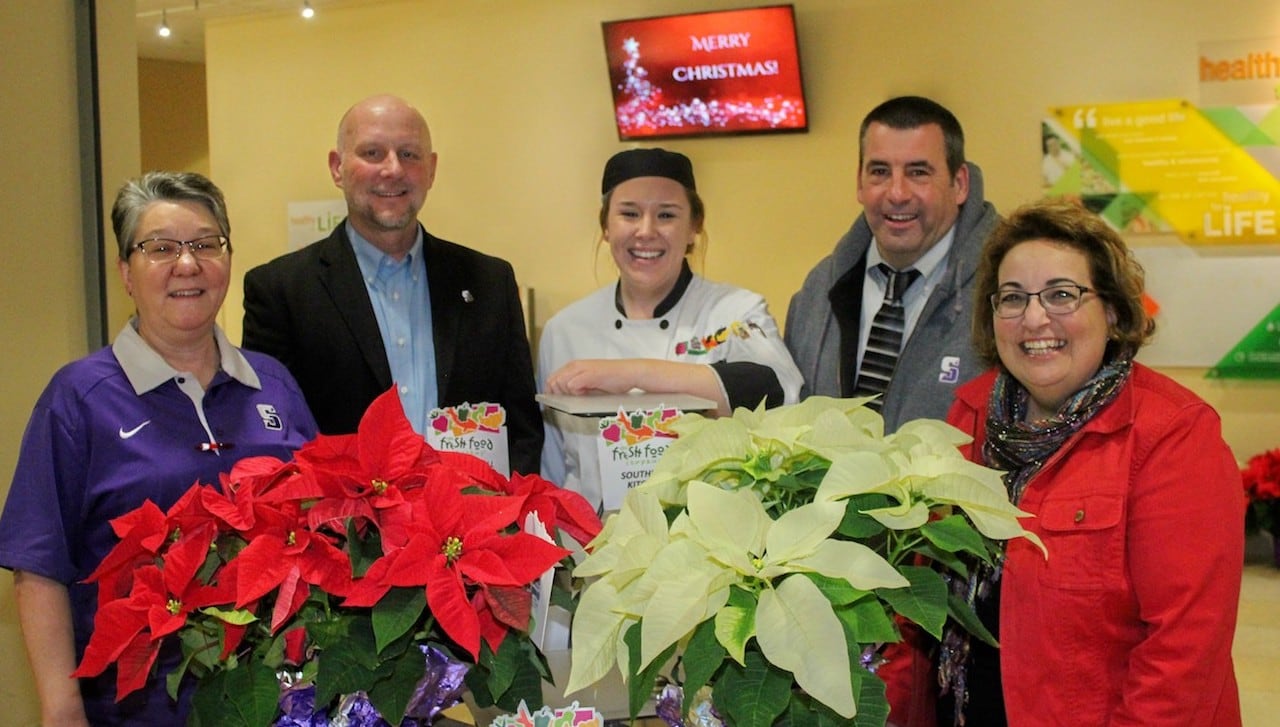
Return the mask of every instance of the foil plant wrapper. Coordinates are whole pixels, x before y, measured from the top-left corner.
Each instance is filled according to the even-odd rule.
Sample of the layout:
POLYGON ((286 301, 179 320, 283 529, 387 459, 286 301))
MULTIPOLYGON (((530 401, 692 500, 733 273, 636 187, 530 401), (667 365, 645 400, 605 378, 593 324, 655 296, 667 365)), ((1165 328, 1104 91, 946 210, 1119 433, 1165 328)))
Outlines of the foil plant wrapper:
MULTIPOLYGON (((315 703, 315 685, 305 683, 297 683, 287 680, 283 687, 280 702, 281 715, 272 727, 392 727, 369 702, 366 692, 360 691, 344 695, 331 716, 323 709, 317 710, 315 703)), ((434 722, 443 711, 460 703, 468 666, 436 648, 420 644, 425 658, 424 676, 417 684, 411 697, 401 727, 426 727, 434 722)))

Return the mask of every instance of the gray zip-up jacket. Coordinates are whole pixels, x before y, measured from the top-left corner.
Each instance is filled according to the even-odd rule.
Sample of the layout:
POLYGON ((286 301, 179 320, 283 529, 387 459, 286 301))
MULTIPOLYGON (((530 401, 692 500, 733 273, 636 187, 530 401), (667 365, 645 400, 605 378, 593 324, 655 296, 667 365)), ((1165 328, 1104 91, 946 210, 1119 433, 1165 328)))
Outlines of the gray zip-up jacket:
MULTIPOLYGON (((908 335, 883 404, 886 434, 897 430, 904 422, 919 418, 945 419, 956 386, 977 376, 985 368, 976 356, 970 339, 974 280, 978 257, 986 238, 1000 219, 994 207, 984 199, 983 175, 976 165, 969 162, 969 193, 956 221, 956 233, 945 263, 944 280, 933 290, 913 330, 908 335)), ((851 396, 856 382, 856 356, 866 256, 873 235, 862 213, 829 254, 816 265, 789 304, 784 334, 785 342, 806 381, 800 395, 851 396)))

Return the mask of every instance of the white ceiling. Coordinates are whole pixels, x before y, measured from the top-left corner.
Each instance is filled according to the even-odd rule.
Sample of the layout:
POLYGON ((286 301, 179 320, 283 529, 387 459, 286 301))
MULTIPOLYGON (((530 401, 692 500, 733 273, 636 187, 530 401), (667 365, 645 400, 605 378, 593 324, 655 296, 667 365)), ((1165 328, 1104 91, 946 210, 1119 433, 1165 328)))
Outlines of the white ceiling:
MULTIPOLYGON (((297 16, 299 22, 306 22, 300 15, 304 0, 136 0, 136 21, 135 25, 139 57, 198 63, 204 63, 204 21, 211 18, 259 14, 281 15, 290 14, 297 16), (172 32, 168 38, 161 38, 157 32, 163 17, 172 32)), ((309 0, 318 15, 337 6, 357 4, 357 0, 309 0)))

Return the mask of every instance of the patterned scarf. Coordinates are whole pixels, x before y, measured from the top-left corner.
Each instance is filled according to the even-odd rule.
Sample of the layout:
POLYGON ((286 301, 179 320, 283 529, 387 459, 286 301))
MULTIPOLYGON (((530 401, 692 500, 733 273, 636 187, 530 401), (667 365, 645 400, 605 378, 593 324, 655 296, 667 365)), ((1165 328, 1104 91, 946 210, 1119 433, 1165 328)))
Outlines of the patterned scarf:
MULTIPOLYGON (((1057 451, 1096 414, 1113 400, 1128 379, 1132 369, 1132 352, 1122 352, 1100 368, 1082 388, 1064 402, 1055 415, 1046 421, 1025 422, 1030 396, 1025 387, 1003 370, 997 377, 989 401, 983 457, 985 465, 1005 471, 1004 480, 1011 502, 1016 505, 1020 502, 1028 483, 1050 457, 1057 451)), ((965 725, 964 707, 967 700, 967 668, 971 634, 952 621, 944 632, 939 660, 939 680, 943 695, 952 692, 955 696, 954 725, 965 725)), ((979 599, 986 599, 1000 579, 1003 559, 1001 554, 993 567, 980 562, 971 568, 968 578, 948 577, 952 593, 974 607, 979 599)))

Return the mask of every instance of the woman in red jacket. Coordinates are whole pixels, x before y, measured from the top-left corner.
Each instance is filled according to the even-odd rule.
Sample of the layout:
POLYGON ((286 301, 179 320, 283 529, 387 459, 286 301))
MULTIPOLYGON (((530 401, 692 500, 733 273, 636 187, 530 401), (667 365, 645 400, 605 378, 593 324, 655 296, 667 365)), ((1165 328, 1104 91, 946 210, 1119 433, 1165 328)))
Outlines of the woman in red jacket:
POLYGON ((959 389, 947 420, 974 436, 968 456, 1003 471, 1012 501, 1036 516, 1023 521, 1047 546, 1048 558, 1026 539, 1010 541, 998 568, 979 570, 952 588, 972 602, 1002 645, 997 651, 958 632, 946 634, 937 660, 943 696, 937 708, 941 724, 996 725, 1241 725, 1231 653, 1243 561, 1242 492, 1237 463, 1221 436, 1219 415, 1193 393, 1132 359, 1155 327, 1142 306, 1143 272, 1119 236, 1094 215, 1068 202, 1044 202, 1020 208, 997 228, 985 246, 978 274, 974 346, 994 369, 959 389))

